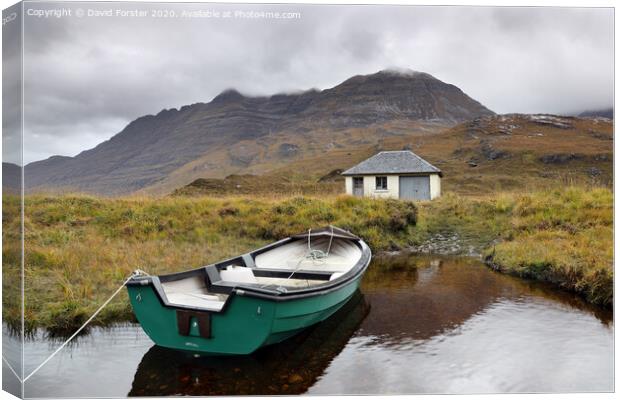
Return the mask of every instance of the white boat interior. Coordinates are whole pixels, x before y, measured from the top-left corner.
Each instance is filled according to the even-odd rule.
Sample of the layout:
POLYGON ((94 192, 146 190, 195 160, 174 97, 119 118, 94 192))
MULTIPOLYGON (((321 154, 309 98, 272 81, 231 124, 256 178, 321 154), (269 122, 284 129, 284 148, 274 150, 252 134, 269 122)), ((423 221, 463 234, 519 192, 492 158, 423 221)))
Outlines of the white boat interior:
POLYGON ((309 245, 307 240, 298 240, 273 249, 258 255, 255 259, 256 268, 296 270, 299 271, 319 271, 343 274, 347 272, 353 268, 362 256, 362 252, 358 246, 350 240, 338 238, 333 238, 330 246, 330 236, 320 236, 322 237, 312 238, 309 245), (318 254, 314 257, 312 254, 318 254))
MULTIPOLYGON (((221 280, 217 283, 232 284, 247 284, 252 286, 277 288, 281 290, 305 288, 315 286, 338 278, 353 268, 362 256, 362 251, 352 240, 326 236, 312 237, 309 243, 307 239, 296 240, 256 255, 253 268, 233 264, 220 267, 219 272, 221 280), (304 276, 303 272, 312 273, 323 273, 321 277, 312 280, 304 276), (266 271, 261 273, 260 269, 275 271, 281 270, 280 274, 273 276, 266 271)), ((209 292, 204 276, 194 275, 177 280, 162 282, 161 286, 169 303, 174 305, 198 307, 206 310, 221 311, 229 295, 209 292)))

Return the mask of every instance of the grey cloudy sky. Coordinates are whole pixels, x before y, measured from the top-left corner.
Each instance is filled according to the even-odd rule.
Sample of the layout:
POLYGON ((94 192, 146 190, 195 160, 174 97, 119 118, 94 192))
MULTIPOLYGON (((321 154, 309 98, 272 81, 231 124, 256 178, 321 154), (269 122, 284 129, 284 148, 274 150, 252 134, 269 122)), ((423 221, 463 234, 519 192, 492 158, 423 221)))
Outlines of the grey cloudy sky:
MULTIPOLYGON (((203 10, 260 10, 300 12, 302 18, 289 20, 222 18, 142 18, 99 17, 44 18, 25 16, 25 162, 46 158, 53 154, 74 155, 116 134, 130 121, 142 115, 197 102, 208 102, 222 90, 233 87, 245 94, 254 95, 331 87, 354 75, 372 73, 387 67, 401 67, 427 72, 444 81, 457 85, 469 95, 498 113, 519 112, 567 113, 610 106, 613 102, 613 11, 609 9, 370 6, 248 5, 177 4, 156 6, 177 12, 203 10)), ((72 4, 64 6, 73 9, 154 9, 147 4, 72 4)), ((25 8, 39 9, 60 7, 30 3, 25 8)))

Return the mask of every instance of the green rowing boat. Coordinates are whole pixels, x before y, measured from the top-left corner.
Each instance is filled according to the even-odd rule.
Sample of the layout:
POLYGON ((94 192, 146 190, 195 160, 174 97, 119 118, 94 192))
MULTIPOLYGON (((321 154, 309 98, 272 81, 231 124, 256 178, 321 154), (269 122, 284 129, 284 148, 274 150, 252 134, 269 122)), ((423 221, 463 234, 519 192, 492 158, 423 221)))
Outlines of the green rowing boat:
POLYGON ((193 270, 168 275, 132 277, 126 284, 135 315, 147 335, 157 344, 164 347, 209 354, 249 354, 264 346, 280 342, 310 326, 324 320, 341 308, 356 291, 371 259, 371 251, 364 241, 347 231, 332 226, 286 238, 246 254, 193 270))

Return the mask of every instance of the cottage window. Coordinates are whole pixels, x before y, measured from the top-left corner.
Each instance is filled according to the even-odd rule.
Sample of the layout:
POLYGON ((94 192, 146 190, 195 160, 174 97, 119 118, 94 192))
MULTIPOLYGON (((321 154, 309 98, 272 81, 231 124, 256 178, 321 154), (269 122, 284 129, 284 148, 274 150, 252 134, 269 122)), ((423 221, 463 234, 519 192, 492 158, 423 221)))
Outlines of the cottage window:
POLYGON ((380 176, 376 177, 376 190, 386 190, 388 189, 387 184, 387 177, 385 176, 380 176))

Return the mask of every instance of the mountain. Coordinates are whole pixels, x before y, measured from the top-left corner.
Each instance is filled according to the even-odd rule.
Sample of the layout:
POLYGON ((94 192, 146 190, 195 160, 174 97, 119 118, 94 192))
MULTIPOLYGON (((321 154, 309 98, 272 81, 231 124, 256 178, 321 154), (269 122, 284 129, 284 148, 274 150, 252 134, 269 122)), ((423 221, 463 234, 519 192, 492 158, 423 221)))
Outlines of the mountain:
POLYGON ((21 168, 17 165, 12 163, 4 162, 2 164, 2 185, 4 191, 16 192, 20 191, 21 181, 21 168))
POLYGON ((443 82, 426 73, 385 70, 371 75, 355 76, 328 90, 311 90, 294 94, 278 94, 267 97, 247 97, 233 89, 224 91, 208 103, 199 103, 138 118, 109 140, 74 157, 57 156, 28 164, 25 169, 26 190, 45 189, 75 191, 114 195, 131 193, 140 190, 163 192, 190 182, 199 177, 221 177, 233 173, 255 172, 337 146, 354 146, 357 142, 376 141, 387 135, 403 133, 411 130, 432 131, 437 127, 447 127, 476 117, 495 115, 491 111, 462 92, 458 87, 443 82))
POLYGON ((614 111, 611 107, 607 109, 594 110, 584 111, 577 116, 582 117, 590 117, 588 118, 602 117, 606 118, 613 119, 614 111))

